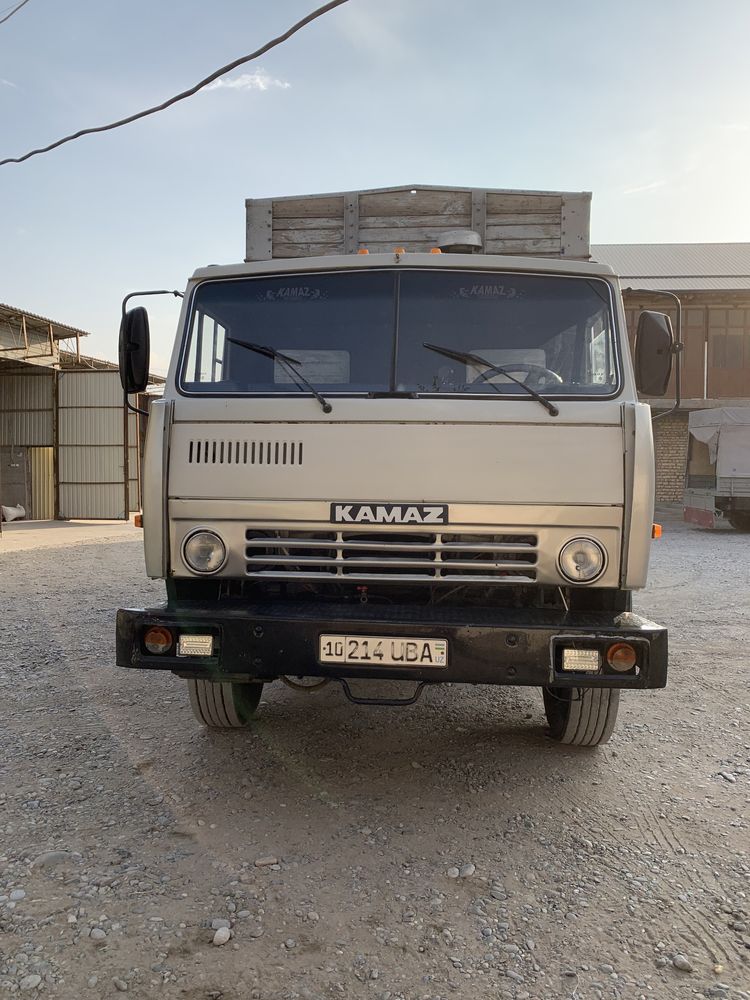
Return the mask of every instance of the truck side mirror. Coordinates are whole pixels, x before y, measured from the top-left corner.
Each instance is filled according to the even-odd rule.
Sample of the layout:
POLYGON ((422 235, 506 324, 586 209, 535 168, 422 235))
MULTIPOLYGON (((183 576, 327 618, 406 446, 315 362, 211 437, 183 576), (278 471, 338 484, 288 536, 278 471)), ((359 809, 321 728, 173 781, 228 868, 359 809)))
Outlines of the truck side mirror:
POLYGON ((119 368, 122 387, 127 394, 142 392, 148 383, 150 356, 150 336, 147 310, 143 307, 137 307, 124 313, 119 330, 119 368))
POLYGON ((639 317, 635 342, 635 372, 637 389, 642 394, 649 397, 661 397, 666 393, 672 369, 674 346, 674 336, 670 318, 665 314, 652 311, 643 311, 639 317))

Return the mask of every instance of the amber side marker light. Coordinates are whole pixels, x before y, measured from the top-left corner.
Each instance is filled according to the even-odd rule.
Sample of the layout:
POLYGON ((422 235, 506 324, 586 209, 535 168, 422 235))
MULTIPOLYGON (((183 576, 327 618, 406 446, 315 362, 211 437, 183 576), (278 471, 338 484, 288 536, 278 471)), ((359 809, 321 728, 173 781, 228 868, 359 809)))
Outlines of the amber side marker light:
POLYGON ((357 251, 358 255, 369 255, 369 249, 365 248, 361 248, 357 251))
POLYGON ((398 247, 394 248, 394 253, 400 254, 404 254, 406 253, 406 249, 402 247, 398 247))
POLYGON ((143 638, 143 643, 148 652, 157 655, 163 654, 169 651, 172 647, 174 643, 174 638, 172 633, 169 629, 159 626, 153 626, 148 629, 143 638))
POLYGON ((652 539, 658 539, 662 537, 662 525, 653 522, 652 527, 652 539))
POLYGON ((612 669, 621 672, 626 672, 631 670, 636 666, 637 660, 636 650, 628 643, 614 643, 607 651, 606 657, 608 663, 612 669))
POLYGON ((439 248, 434 247, 430 249, 430 254, 441 254, 442 252, 443 251, 439 248))
POLYGON ((137 528, 143 528, 143 517, 141 513, 137 513, 134 517, 134 526, 137 528))

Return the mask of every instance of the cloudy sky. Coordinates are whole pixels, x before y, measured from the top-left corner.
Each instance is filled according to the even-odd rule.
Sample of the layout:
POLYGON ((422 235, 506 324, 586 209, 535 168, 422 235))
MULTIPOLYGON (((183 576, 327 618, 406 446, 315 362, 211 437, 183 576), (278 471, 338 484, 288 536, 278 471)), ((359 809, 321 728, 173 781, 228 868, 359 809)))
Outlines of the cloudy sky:
MULTIPOLYGON (((750 237, 750 1, 739 0, 632 0, 627 4, 586 0, 462 0, 350 0, 256 62, 240 68, 195 97, 157 116, 112 132, 85 138, 22 164, 0 167, 0 300, 91 331, 86 353, 115 358, 120 298, 132 288, 181 287, 196 265, 240 261, 244 254, 244 198, 420 183, 472 186, 593 191, 592 242, 749 241, 750 237)), ((317 0, 129 0, 31 0, 0 28, 0 157, 15 156, 81 128, 105 123, 163 100, 270 39, 312 9, 317 0)), ((174 305, 152 301, 156 367, 166 365, 175 318, 174 305)), ((0 0, 0 18, 12 8, 11 0, 0 0)))

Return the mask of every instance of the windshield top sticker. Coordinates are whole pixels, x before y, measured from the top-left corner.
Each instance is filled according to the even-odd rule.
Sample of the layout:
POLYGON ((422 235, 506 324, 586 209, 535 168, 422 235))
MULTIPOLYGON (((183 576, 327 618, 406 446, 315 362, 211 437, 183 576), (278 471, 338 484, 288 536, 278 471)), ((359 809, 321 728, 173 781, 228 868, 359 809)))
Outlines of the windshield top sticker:
POLYGON ((502 284, 474 284, 470 286, 462 286, 454 293, 454 297, 465 299, 475 298, 482 299, 495 299, 499 298, 512 299, 521 297, 522 294, 515 287, 502 284))
POLYGON ((411 524, 448 524, 448 506, 441 504, 427 505, 403 504, 379 504, 331 503, 331 521, 336 523, 411 524))
POLYGON ((320 287, 300 286, 287 286, 276 289, 268 289, 264 292, 257 295, 255 300, 265 302, 284 302, 304 300, 311 301, 327 299, 327 295, 320 287))

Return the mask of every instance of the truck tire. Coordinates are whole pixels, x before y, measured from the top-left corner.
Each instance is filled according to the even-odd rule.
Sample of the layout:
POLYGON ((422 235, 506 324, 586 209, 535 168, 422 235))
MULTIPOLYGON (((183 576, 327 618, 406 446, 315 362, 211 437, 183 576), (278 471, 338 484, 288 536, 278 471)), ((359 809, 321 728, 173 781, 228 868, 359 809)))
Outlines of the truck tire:
POLYGON ((216 682, 190 679, 188 683, 190 701, 194 716, 204 726, 214 729, 228 729, 243 728, 248 726, 258 706, 263 688, 263 683, 246 683, 216 682))
POLYGON ((608 742, 615 726, 619 704, 619 690, 607 688, 557 688, 543 688, 545 711, 552 738, 562 744, 591 747, 608 742))

